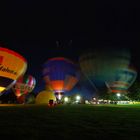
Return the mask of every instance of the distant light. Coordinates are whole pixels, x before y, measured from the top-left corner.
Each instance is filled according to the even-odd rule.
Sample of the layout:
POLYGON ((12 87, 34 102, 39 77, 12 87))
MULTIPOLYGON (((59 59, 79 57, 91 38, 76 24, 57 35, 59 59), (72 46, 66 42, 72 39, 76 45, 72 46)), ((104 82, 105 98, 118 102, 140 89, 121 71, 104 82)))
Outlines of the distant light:
POLYGON ((79 96, 80 95, 76 96, 76 100, 78 101, 82 98, 79 96))
POLYGON ((64 100, 66 102, 68 102, 69 98, 68 100, 68 97, 65 97, 64 100))
POLYGON ((117 96, 120 97, 122 95, 119 93, 117 93, 117 96))

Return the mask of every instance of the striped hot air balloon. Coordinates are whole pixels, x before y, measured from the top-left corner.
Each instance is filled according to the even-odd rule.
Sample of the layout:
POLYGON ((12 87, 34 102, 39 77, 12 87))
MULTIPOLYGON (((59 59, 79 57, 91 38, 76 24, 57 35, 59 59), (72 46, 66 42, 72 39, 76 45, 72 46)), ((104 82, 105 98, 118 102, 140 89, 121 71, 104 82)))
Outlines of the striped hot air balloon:
POLYGON ((18 78, 25 73, 25 72, 27 68, 27 63, 24 57, 19 54, 16 52, 9 49, 0 47, 0 94, 1 94, 6 90, 7 90, 13 86, 18 78))
POLYGON ((128 88, 133 84, 136 79, 137 75, 137 71, 135 69, 131 68, 126 68, 128 69, 121 69, 116 72, 113 80, 112 81, 108 81, 107 84, 109 88, 112 93, 127 93, 128 88))
POLYGON ((61 57, 55 57, 57 58, 52 58, 47 61, 44 65, 43 68, 43 76, 46 83, 46 85, 50 85, 55 93, 56 97, 60 100, 62 97, 63 93, 70 90, 75 86, 79 79, 79 74, 77 66, 71 61, 65 58, 61 57))
POLYGON ((20 97, 21 95, 25 95, 31 92, 34 88, 36 84, 36 81, 34 77, 30 75, 23 75, 25 76, 21 76, 17 81, 13 87, 14 92, 17 97, 20 97))

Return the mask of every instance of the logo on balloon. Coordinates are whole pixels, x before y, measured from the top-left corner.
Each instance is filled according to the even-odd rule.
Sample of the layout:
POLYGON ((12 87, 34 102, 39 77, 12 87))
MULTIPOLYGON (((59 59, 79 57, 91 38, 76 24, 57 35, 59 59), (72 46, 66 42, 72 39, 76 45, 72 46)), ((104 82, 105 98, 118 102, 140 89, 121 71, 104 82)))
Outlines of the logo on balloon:
POLYGON ((6 72, 9 73, 16 75, 17 75, 17 71, 16 73, 13 69, 12 71, 9 67, 4 67, 2 64, 3 60, 3 56, 0 56, 0 71, 6 72))
POLYGON ((5 67, 0 64, 0 71, 6 72, 12 74, 17 75, 17 72, 13 70, 12 71, 9 67, 5 67))

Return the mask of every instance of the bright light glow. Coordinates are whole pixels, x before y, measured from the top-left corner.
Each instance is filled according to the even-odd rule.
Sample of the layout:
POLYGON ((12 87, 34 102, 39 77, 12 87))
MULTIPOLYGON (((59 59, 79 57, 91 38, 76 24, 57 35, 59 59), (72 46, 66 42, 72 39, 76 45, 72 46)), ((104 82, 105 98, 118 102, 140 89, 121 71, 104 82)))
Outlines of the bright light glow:
POLYGON ((119 93, 115 94, 119 97, 122 95, 119 93))
POLYGON ((58 94, 58 99, 61 100, 62 96, 61 94, 58 94))
POLYGON ((68 100, 68 97, 65 97, 64 100, 66 102, 68 102, 69 98, 68 100))
POLYGON ((79 96, 80 95, 76 96, 76 100, 78 101, 82 98, 79 96))
POLYGON ((5 89, 5 87, 1 87, 0 85, 0 92, 4 91, 5 89))

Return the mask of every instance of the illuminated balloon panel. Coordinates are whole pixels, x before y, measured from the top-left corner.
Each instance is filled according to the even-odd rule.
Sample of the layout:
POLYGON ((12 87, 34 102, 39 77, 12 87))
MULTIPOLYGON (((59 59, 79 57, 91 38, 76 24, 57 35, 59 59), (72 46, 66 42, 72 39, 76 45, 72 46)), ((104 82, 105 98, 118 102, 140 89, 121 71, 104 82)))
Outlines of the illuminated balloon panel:
POLYGON ((10 50, 9 49, 0 47, 0 93, 4 91, 5 90, 7 90, 12 87, 13 84, 15 84, 16 80, 22 75, 24 74, 27 68, 27 63, 24 57, 17 53, 17 52, 10 50))
POLYGON ((129 68, 127 69, 121 69, 117 71, 113 81, 111 81, 107 82, 108 85, 111 91, 111 92, 116 93, 126 93, 128 89, 134 82, 136 80, 137 74, 136 70, 129 68))
POLYGON ((115 71, 116 71, 121 68, 127 68, 130 62, 130 54, 129 50, 125 49, 114 49, 108 48, 110 49, 97 49, 86 53, 82 55, 81 56, 79 60, 81 69, 82 71, 89 80, 98 87, 103 86, 105 83, 105 81, 111 80, 114 75, 115 71))
POLYGON ((36 95, 35 103, 38 104, 48 104, 49 103, 49 99, 50 100, 56 101, 56 96, 55 98, 54 92, 45 90, 44 90, 40 92, 39 92, 37 96, 36 95))
POLYGON ((69 60, 65 58, 61 57, 58 57, 50 59, 44 64, 43 73, 44 79, 46 83, 47 86, 47 84, 51 86, 54 91, 55 92, 59 92, 63 93, 63 92, 71 90, 75 85, 78 82, 79 78, 79 73, 77 68, 75 64, 69 60))
POLYGON ((26 75, 22 76, 18 79, 16 83, 13 87, 13 89, 15 93, 15 95, 19 97, 20 96, 24 94, 27 94, 31 92, 34 88, 36 84, 36 81, 34 77, 30 75, 26 75))

